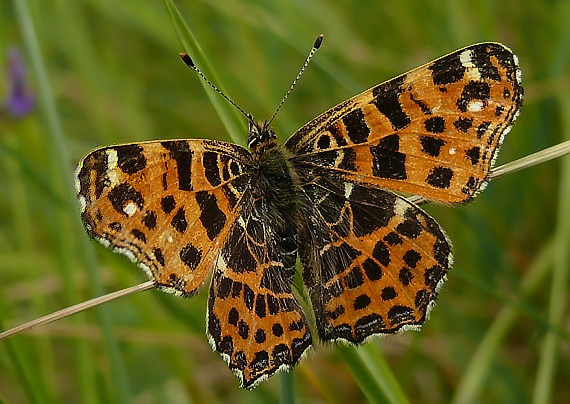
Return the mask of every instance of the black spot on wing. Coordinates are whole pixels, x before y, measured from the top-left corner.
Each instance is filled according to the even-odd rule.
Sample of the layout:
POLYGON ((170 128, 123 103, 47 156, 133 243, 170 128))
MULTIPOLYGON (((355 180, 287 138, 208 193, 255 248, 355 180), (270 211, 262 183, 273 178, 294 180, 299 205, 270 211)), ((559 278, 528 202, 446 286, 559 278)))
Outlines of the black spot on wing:
POLYGON ((140 192, 128 184, 123 183, 116 186, 109 191, 108 197, 114 209, 118 212, 126 216, 128 216, 124 209, 128 203, 132 202, 140 209, 142 209, 144 204, 144 200, 140 192))
POLYGON ((466 151, 466 156, 470 161, 472 165, 475 165, 479 162, 480 158, 480 149, 478 146, 474 146, 466 151))
POLYGON ((165 260, 161 249, 159 248, 154 248, 153 253, 153 254, 155 258, 161 266, 164 266, 165 264, 165 260))
POLYGON ((410 124, 411 120, 403 110, 399 98, 402 91, 401 87, 406 76, 404 75, 379 85, 372 90, 372 93, 374 98, 371 103, 389 120, 394 130, 401 130, 410 124))
POLYGON ((117 155, 117 164, 120 169, 124 172, 128 174, 134 174, 139 171, 146 167, 146 159, 143 153, 143 149, 140 145, 132 144, 130 145, 126 145, 120 146, 115 148, 117 155))
POLYGON ((491 124, 491 122, 489 121, 483 121, 477 128, 477 138, 481 139, 485 134, 489 128, 491 124))
POLYGON ((146 235, 140 230, 135 228, 131 230, 131 234, 138 240, 144 243, 146 243, 146 235))
POLYGON ((363 262, 362 266, 365 273, 369 280, 373 281, 378 280, 382 277, 383 273, 381 267, 373 260, 369 258, 363 262))
POLYGON ((389 232, 383 239, 388 245, 392 246, 401 245, 403 241, 401 237, 395 232, 389 232))
POLYGON ((142 220, 143 225, 146 227, 150 230, 153 230, 156 226, 157 220, 157 216, 155 212, 149 210, 144 213, 142 220))
POLYGON ((422 257, 420 253, 412 249, 406 252, 403 257, 403 260, 408 267, 411 268, 415 268, 417 264, 421 259, 422 257))
POLYGON ((425 120, 424 122, 424 126, 427 131, 433 133, 443 133, 445 130, 445 120, 444 118, 439 116, 435 116, 425 120))
POLYGON ((266 295, 260 294, 258 294, 256 300, 255 306, 255 310, 257 317, 262 318, 266 317, 267 311, 265 296, 266 295))
POLYGON ((464 133, 468 133, 466 132, 472 127, 473 123, 473 118, 460 117, 455 122, 454 120, 454 125, 456 129, 464 133))
POLYGON ((399 273, 398 277, 400 281, 404 286, 408 286, 411 282, 413 280, 414 276, 410 269, 405 267, 399 271, 399 273))
POLYGON ((261 344, 265 342, 267 337, 265 331, 262 329, 258 329, 255 334, 255 338, 254 336, 255 341, 257 344, 261 344))
POLYGON ((272 332, 274 336, 279 337, 284 334, 284 330, 281 324, 279 323, 274 323, 272 327, 272 332))
POLYGON ((217 293, 216 297, 222 299, 226 299, 230 294, 232 288, 232 284, 233 282, 230 278, 222 276, 221 276, 217 282, 217 293))
POLYGON ((437 188, 446 189, 450 187, 450 183, 453 176, 453 172, 452 168, 439 166, 432 168, 425 181, 430 185, 437 188))
POLYGON ((329 135, 327 134, 323 134, 319 136, 319 137, 316 144, 317 144, 317 148, 323 150, 330 148, 331 144, 331 140, 329 135))
POLYGON ((397 295, 397 294, 394 288, 390 286, 382 289, 381 293, 381 297, 383 301, 388 301, 394 299, 397 295))
POLYGON ((183 208, 179 208, 177 212, 173 217, 171 221, 171 224, 178 232, 183 233, 186 231, 187 227, 188 224, 185 216, 185 212, 183 208))
POLYGON ((109 228, 113 230, 118 232, 122 230, 122 224, 118 222, 112 222, 109 224, 109 228))
POLYGON ((433 84, 437 86, 455 83, 463 79, 465 73, 465 69, 460 60, 458 54, 453 54, 444 57, 431 63, 427 68, 432 71, 433 84))
POLYGON ((444 146, 446 142, 442 139, 431 136, 420 136, 420 140, 422 147, 422 151, 430 156, 434 157, 438 157, 441 151, 441 147, 444 146))
POLYGON ((221 182, 221 180, 218 163, 218 154, 216 153, 208 151, 204 153, 202 160, 203 161, 204 173, 206 178, 212 187, 218 186, 221 182))
POLYGON ((162 146, 169 151, 170 157, 176 162, 178 185, 178 189, 182 190, 191 191, 192 189, 191 173, 193 152, 190 150, 188 142, 182 140, 178 141, 166 141, 161 143, 162 146))
POLYGON ((196 193, 196 200, 200 208, 200 220, 206 231, 208 237, 211 241, 220 233, 226 222, 226 216, 223 211, 219 209, 216 196, 205 191, 200 191, 196 193))
POLYGON ((186 246, 181 249, 179 255, 182 262, 187 265, 189 269, 194 270, 199 264, 201 260, 202 252, 195 247, 191 244, 187 244, 186 246))
POLYGON ((391 261, 390 252, 388 248, 382 241, 378 241, 375 246, 372 254, 374 259, 375 258, 382 266, 387 267, 390 263, 391 261))
POLYGON ((365 308, 369 306, 372 301, 368 295, 367 294, 363 294, 354 299, 354 309, 356 310, 360 310, 365 308))
POLYGON ((396 133, 385 137, 380 140, 377 146, 371 146, 370 149, 373 159, 373 174, 378 177, 385 178, 403 180, 407 179, 407 175, 405 163, 406 161, 406 155, 398 151, 399 149, 399 137, 396 133))
POLYGON ((161 207, 163 211, 163 212, 168 214, 173 211, 176 206, 175 200, 173 196, 172 195, 168 195, 168 196, 162 198, 161 201, 161 207))
POLYGON ((471 101, 476 100, 481 100, 485 106, 490 96, 490 86, 487 82, 472 81, 464 86, 463 91, 461 95, 458 99, 456 104, 458 108, 461 112, 467 112, 468 106, 471 101))
POLYGON ((364 116, 361 109, 358 108, 353 110, 346 115, 342 119, 349 137, 353 143, 362 143, 367 141, 370 131, 370 129, 366 123, 364 116))

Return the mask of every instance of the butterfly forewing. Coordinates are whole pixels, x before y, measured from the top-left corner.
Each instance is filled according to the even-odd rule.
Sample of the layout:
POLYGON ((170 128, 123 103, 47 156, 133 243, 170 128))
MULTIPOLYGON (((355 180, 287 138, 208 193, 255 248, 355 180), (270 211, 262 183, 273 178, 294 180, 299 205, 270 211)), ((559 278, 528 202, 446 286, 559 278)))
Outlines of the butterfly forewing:
POLYGON ((295 155, 293 160, 347 174, 354 180, 366 182, 390 189, 409 193, 447 202, 461 202, 469 200, 486 185, 490 168, 496 156, 504 135, 508 132, 521 107, 523 91, 516 57, 503 45, 492 43, 482 43, 462 49, 372 88, 336 106, 305 125, 287 141, 286 145, 295 155))
POLYGON ((226 143, 197 140, 150 142, 109 147, 92 151, 81 163, 77 172, 77 184, 82 220, 90 235, 102 243, 127 256, 140 266, 159 287, 178 294, 191 295, 201 286, 219 252, 220 248, 241 208, 239 201, 249 182, 247 166, 251 163, 249 152, 239 146, 226 143))

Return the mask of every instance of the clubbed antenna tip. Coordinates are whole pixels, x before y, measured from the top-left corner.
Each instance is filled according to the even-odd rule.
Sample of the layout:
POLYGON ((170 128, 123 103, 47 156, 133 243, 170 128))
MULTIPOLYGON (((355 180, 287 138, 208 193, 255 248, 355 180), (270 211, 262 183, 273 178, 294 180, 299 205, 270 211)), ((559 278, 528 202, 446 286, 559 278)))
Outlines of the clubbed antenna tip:
POLYGON ((197 68, 196 67, 193 61, 189 55, 185 53, 179 53, 179 55, 184 62, 189 68, 193 69, 197 68))
POLYGON ((192 59, 188 54, 181 52, 179 55, 184 63, 191 69, 195 71, 204 81, 204 82, 225 99, 246 117, 249 121, 253 121, 251 114, 247 113, 232 100, 212 83, 210 81, 199 69, 194 63, 192 59))
POLYGON ((316 39, 314 43, 313 48, 318 49, 319 49, 323 41, 324 35, 322 34, 320 34, 316 39))
POLYGON ((309 64, 311 59, 315 53, 320 47, 322 43, 324 36, 322 33, 316 39, 311 50, 308 55, 304 64, 299 72, 293 81, 293 82, 283 98, 280 103, 271 117, 267 122, 267 125, 271 123, 279 111, 291 92, 309 64))

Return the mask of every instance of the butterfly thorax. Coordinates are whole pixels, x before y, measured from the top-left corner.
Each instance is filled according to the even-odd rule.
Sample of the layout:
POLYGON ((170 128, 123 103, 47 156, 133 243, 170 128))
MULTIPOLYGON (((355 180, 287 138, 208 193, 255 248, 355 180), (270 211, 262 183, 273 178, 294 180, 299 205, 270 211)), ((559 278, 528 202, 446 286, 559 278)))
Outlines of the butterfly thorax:
POLYGON ((254 163, 256 196, 265 200, 267 208, 267 219, 280 226, 286 223, 294 223, 299 211, 299 204, 300 186, 298 178, 289 160, 289 152, 278 141, 274 132, 266 122, 251 124, 248 142, 254 163))

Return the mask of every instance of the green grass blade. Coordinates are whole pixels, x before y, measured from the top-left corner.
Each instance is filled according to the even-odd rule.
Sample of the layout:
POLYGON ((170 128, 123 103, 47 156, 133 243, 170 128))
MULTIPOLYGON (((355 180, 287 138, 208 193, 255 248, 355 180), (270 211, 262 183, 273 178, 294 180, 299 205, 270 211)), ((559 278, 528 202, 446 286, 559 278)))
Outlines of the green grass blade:
MULTIPOLYGON (((570 267, 570 212, 568 208, 570 204, 570 159, 563 159, 561 165, 560 190, 559 198, 558 226, 555 238, 554 262, 548 316, 548 320, 554 329, 564 327, 564 323, 567 298, 567 283, 570 267)), ((550 330, 546 335, 542 344, 533 399, 533 403, 547 403, 552 401, 554 383, 559 354, 561 339, 559 333, 550 330)), ((564 133, 570 133, 570 96, 561 98, 562 125, 564 133)))
MULTIPOLYGON (((165 0, 165 3, 175 27, 177 35, 183 49, 188 53, 199 68, 212 83, 221 91, 225 93, 224 88, 219 81, 215 72, 191 30, 182 17, 178 9, 172 0, 165 0)), ((245 123, 245 118, 235 107, 230 104, 212 89, 209 85, 202 80, 202 84, 211 102, 227 130, 229 135, 233 142, 244 145, 246 140, 244 135, 247 134, 247 127, 245 123)))
MULTIPOLYGON (((55 100, 28 5, 26 0, 14 0, 15 8, 32 65, 32 71, 38 84, 38 101, 41 114, 46 126, 46 151, 50 157, 48 171, 51 186, 56 194, 67 200, 74 200, 73 174, 69 163, 70 157, 55 100)), ((63 278, 65 295, 69 304, 80 300, 73 281, 73 273, 77 262, 86 262, 92 287, 101 293, 103 289, 98 277, 99 269, 93 252, 93 248, 85 236, 77 216, 69 216, 69 209, 61 209, 54 206, 52 214, 56 228, 52 229, 54 244, 57 250, 56 256, 63 278), (77 248, 76 238, 80 239, 79 243, 86 254, 80 254, 77 248)), ((118 402, 129 402, 128 384, 120 357, 117 343, 112 334, 110 324, 110 310, 101 306, 97 311, 109 353, 113 375, 118 382, 113 395, 118 402)), ((97 387, 92 355, 87 341, 78 340, 74 344, 78 370, 76 374, 81 386, 81 396, 84 402, 97 402, 100 392, 97 387)), ((76 316, 69 321, 81 324, 82 316, 76 316)))
POLYGON ((358 348, 342 345, 337 347, 337 351, 340 355, 348 367, 352 375, 366 397, 372 403, 407 403, 408 401, 391 371, 379 351, 370 343, 358 348))
MULTIPOLYGON (((502 343, 507 334, 512 328, 520 312, 510 304, 506 304, 495 318, 471 359, 455 392, 452 403, 459 404, 474 403, 479 401, 488 373, 497 356, 502 343)), ((531 267, 521 283, 519 291, 513 301, 521 301, 536 290, 549 272, 552 264, 554 247, 551 241, 543 249, 531 267)))

